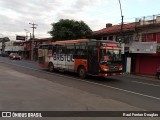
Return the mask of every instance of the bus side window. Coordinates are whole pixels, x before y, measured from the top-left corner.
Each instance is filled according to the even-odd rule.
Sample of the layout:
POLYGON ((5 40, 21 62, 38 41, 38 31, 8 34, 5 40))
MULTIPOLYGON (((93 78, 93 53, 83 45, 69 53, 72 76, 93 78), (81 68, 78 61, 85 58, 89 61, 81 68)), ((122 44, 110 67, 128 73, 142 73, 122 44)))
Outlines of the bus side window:
POLYGON ((75 48, 75 54, 78 55, 80 46, 78 45, 76 45, 75 48))
POLYGON ((56 51, 57 47, 55 46, 53 46, 52 51, 52 56, 55 52, 56 54, 56 51))
POLYGON ((66 48, 66 54, 72 54, 73 55, 75 51, 75 49, 74 44, 70 44, 72 45, 67 45, 66 48))
POLYGON ((66 52, 66 47, 64 46, 59 46, 57 51, 59 55, 60 54, 65 54, 66 52))
POLYGON ((52 45, 49 45, 48 48, 48 50, 52 50, 52 45))
POLYGON ((82 54, 81 52, 82 55, 87 55, 87 46, 85 45, 83 46, 81 46, 81 50, 82 54))
POLYGON ((42 45, 39 45, 39 49, 42 49, 42 45))
POLYGON ((92 55, 93 56, 98 56, 98 48, 97 48, 94 46, 89 46, 88 51, 88 53, 92 55))
POLYGON ((80 44, 76 44, 75 54, 75 58, 84 59, 88 58, 87 57, 87 52, 86 43, 81 44, 83 43, 78 43, 80 44))

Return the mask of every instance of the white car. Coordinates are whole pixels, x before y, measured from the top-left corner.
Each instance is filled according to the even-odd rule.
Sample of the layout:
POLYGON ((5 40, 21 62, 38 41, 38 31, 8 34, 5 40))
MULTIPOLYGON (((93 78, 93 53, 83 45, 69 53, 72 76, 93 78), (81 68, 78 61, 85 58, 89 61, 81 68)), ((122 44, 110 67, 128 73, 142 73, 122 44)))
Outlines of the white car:
POLYGON ((10 53, 9 58, 13 60, 21 60, 23 58, 21 56, 16 53, 10 53))

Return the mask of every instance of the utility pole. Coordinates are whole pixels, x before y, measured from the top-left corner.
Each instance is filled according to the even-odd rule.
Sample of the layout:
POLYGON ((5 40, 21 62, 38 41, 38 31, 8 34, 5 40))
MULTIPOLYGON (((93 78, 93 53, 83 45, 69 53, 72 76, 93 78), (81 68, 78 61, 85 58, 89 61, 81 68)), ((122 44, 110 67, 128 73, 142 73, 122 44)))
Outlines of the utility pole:
POLYGON ((121 39, 122 39, 123 27, 123 22, 124 24, 123 19, 124 17, 122 13, 121 1, 119 0, 120 9, 121 15, 121 39))
POLYGON ((31 52, 31 60, 34 60, 34 56, 33 58, 34 52, 34 40, 35 38, 34 33, 34 29, 36 29, 35 25, 36 26, 38 26, 38 24, 30 23, 29 24, 33 26, 31 27, 33 30, 32 36, 33 35, 32 39, 31 52))

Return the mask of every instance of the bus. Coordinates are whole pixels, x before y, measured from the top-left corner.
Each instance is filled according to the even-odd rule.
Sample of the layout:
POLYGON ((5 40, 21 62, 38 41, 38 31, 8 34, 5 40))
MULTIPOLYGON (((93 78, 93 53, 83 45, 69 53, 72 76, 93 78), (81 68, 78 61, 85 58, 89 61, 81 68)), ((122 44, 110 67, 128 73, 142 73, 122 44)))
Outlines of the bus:
POLYGON ((50 44, 42 44, 39 46, 38 53, 38 62, 40 66, 44 68, 48 68, 51 73, 55 70, 64 71, 68 71, 78 73, 79 78, 84 78, 88 75, 99 76, 108 77, 106 76, 121 75, 122 73, 122 68, 121 49, 120 44, 117 42, 110 41, 106 40, 84 39, 80 39, 76 40, 70 40, 53 42, 50 44))

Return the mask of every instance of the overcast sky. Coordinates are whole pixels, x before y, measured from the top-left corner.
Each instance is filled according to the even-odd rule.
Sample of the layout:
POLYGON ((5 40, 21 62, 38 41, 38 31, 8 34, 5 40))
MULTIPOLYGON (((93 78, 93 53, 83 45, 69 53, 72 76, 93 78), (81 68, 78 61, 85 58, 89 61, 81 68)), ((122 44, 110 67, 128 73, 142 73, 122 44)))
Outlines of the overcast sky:
MULTIPOLYGON (((32 32, 31 26, 29 22, 33 23, 38 24, 37 28, 35 31, 35 36, 38 38, 42 38, 49 37, 50 35, 46 33, 51 30, 51 23, 60 21, 58 20, 61 19, 73 19, 79 21, 81 20, 88 24, 89 26, 93 31, 98 30, 104 28, 106 23, 120 24, 121 20, 121 16, 120 12, 119 1, 117 0, 0 0, 0 37, 7 36, 11 38, 11 39, 15 39, 15 34, 22 35, 26 35, 25 29, 30 30, 28 31, 32 32)), ((160 1, 158 0, 121 0, 122 7, 124 18, 124 22, 135 21, 135 17, 139 17, 151 15, 156 14, 160 14, 160 1)))

